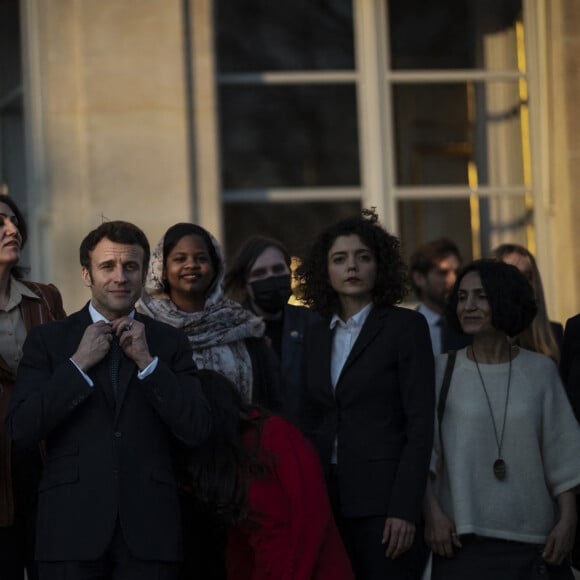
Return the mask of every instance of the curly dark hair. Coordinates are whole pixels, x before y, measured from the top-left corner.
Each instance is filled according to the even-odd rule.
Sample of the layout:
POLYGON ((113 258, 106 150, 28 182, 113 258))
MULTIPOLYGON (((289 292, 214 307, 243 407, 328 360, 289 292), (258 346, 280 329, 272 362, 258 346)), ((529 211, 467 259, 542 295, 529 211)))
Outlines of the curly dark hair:
POLYGON ((379 223, 375 209, 363 209, 360 216, 348 218, 330 226, 321 232, 311 248, 309 254, 298 268, 296 274, 299 281, 299 294, 306 305, 327 318, 341 311, 338 294, 330 285, 328 274, 328 253, 335 240, 341 236, 357 235, 373 254, 377 263, 377 272, 373 295, 373 303, 377 306, 393 305, 398 303, 405 297, 407 290, 407 270, 401 256, 399 239, 386 231, 379 223))
POLYGON ((213 426, 209 438, 196 448, 189 450, 187 470, 194 495, 201 508, 214 514, 227 525, 248 521, 249 516, 247 502, 248 480, 264 477, 267 473, 270 465, 260 458, 260 443, 263 421, 269 416, 268 412, 250 404, 245 403, 233 383, 220 373, 206 369, 198 372, 204 395, 212 411, 213 426), (248 429, 253 429, 255 436, 249 445, 247 437, 248 429))
POLYGON ((508 337, 513 337, 521 333, 532 323, 537 311, 537 306, 533 290, 527 279, 515 266, 491 259, 482 259, 471 262, 460 271, 450 297, 446 314, 449 324, 456 330, 463 333, 457 314, 458 292, 462 280, 468 273, 475 272, 479 274, 484 289, 491 309, 493 327, 504 332, 508 337))

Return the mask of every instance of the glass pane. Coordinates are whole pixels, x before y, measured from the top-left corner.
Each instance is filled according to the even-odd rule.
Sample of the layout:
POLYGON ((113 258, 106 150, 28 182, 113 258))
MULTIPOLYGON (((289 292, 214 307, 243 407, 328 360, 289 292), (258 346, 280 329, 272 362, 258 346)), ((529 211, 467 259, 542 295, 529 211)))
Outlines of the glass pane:
POLYGON ((456 242, 463 256, 464 262, 480 257, 489 257, 493 248, 502 243, 514 243, 527 246, 530 240, 527 238, 532 235, 532 216, 523 196, 509 198, 495 197, 487 199, 479 198, 479 233, 475 232, 476 247, 474 247, 470 199, 402 200, 398 202, 398 213, 400 234, 405 256, 407 260, 418 246, 426 242, 442 237, 449 237, 456 242))
POLYGON ((24 132, 21 63, 19 9, 19 0, 0 1, 0 191, 15 196, 22 210, 26 212, 26 205, 20 198, 25 196, 25 163, 24 132))
POLYGON ((222 184, 225 189, 273 187, 329 186, 351 186, 359 184, 358 136, 355 87, 350 85, 304 86, 223 86, 220 91, 222 174, 222 184))
POLYGON ((5 0, 0 2, 0 99, 2 99, 19 87, 21 83, 21 69, 19 11, 19 4, 18 0, 5 0))
POLYGON ((470 213, 470 204, 468 199, 452 200, 415 200, 399 201, 398 206, 399 231, 404 255, 407 261, 418 246, 441 237, 448 237, 454 240, 461 251, 464 261, 472 260, 472 239, 470 213))
MULTIPOLYGON (((21 110, 14 109, 4 112, 0 112, 0 191, 5 187, 10 195, 20 198, 26 194, 25 173, 24 123, 21 110)), ((24 211, 27 209, 21 205, 20 208, 24 211)))
POLYGON ((517 69, 516 52, 517 48, 514 29, 515 21, 521 17, 522 0, 423 0, 390 0, 388 5, 389 31, 392 69, 447 69, 496 68, 498 53, 491 49, 499 44, 502 49, 503 69, 517 69))
POLYGON ((225 245, 227 258, 231 259, 247 239, 254 235, 262 235, 280 240, 286 245, 293 256, 302 257, 321 229, 343 218, 358 214, 361 207, 359 202, 353 201, 338 202, 271 203, 232 203, 224 204, 224 231, 226 236, 225 245))
POLYGON ((218 0, 216 20, 218 27, 217 39, 219 71, 223 73, 276 70, 354 70, 354 46, 352 0, 326 0, 320 3, 309 0, 294 0, 290 2, 280 2, 269 0, 218 0))
POLYGON ((492 82, 485 83, 406 85, 393 86, 397 177, 397 184, 402 185, 456 185, 479 184, 500 186, 524 184, 523 146, 522 115, 522 110, 528 105, 520 96, 518 82, 492 82))

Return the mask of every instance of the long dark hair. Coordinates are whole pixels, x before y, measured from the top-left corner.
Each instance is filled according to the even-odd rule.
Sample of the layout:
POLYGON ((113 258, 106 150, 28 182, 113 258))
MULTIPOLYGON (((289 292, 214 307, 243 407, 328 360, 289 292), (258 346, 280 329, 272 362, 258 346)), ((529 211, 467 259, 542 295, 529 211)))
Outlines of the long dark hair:
POLYGON ((267 417, 268 413, 244 402, 232 382, 220 373, 208 370, 200 370, 199 374, 204 395, 210 405, 213 421, 212 431, 209 438, 190 453, 188 470, 195 497, 201 505, 227 524, 243 522, 248 519, 247 497, 249 480, 263 477, 268 472, 268 465, 260 457, 260 443, 263 420, 267 417))
POLYGON ((560 357, 559 346, 554 336, 548 316, 541 276, 535 259, 532 253, 524 247, 516 244, 506 243, 499 246, 493 250, 493 256, 503 262, 508 255, 515 253, 529 260, 531 269, 529 281, 533 289, 538 311, 533 321, 518 337, 518 342, 524 348, 550 356, 558 365, 560 357))
MULTIPOLYGON (((21 239, 21 249, 24 247, 28 237, 28 228, 24 217, 13 198, 4 194, 0 194, 0 203, 4 203, 12 210, 18 221, 17 229, 18 229, 21 239)), ((12 267, 11 272, 12 276, 17 279, 23 279, 24 274, 28 272, 28 268, 16 264, 12 267)))
POLYGON ((403 299, 407 290, 407 271, 400 254, 400 244, 398 238, 390 234, 379 224, 377 215, 374 209, 364 209, 360 216, 343 220, 323 230, 314 243, 309 254, 297 270, 296 275, 299 281, 299 293, 305 304, 328 319, 341 310, 338 295, 330 284, 328 276, 328 253, 332 245, 339 236, 358 235, 361 240, 372 252, 377 263, 377 272, 373 295, 373 303, 377 306, 395 305, 403 299))

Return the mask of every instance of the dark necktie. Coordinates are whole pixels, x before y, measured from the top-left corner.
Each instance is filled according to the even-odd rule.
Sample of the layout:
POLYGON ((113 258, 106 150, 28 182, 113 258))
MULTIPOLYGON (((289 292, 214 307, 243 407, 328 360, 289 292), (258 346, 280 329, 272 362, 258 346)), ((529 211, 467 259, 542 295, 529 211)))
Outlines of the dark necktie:
POLYGON ((122 353, 118 338, 114 336, 111 344, 110 355, 110 365, 111 383, 114 396, 117 398, 118 391, 119 385, 119 375, 122 353))

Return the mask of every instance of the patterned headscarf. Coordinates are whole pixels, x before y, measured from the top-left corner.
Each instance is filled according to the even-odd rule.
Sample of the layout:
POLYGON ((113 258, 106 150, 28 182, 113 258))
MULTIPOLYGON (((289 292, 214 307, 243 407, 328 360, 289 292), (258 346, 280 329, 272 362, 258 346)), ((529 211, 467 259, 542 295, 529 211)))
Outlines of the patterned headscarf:
POLYGON ((225 269, 225 264, 221 247, 215 238, 207 232, 215 249, 218 259, 215 277, 207 292, 204 311, 190 313, 180 310, 170 299, 165 291, 163 259, 164 238, 161 239, 152 252, 145 287, 137 306, 139 312, 183 330, 186 334, 192 348, 194 362, 198 368, 209 369, 222 373, 236 385, 247 402, 252 400, 252 364, 245 342, 246 338, 263 336, 265 329, 264 321, 245 309, 238 303, 224 298, 222 285, 225 269))

